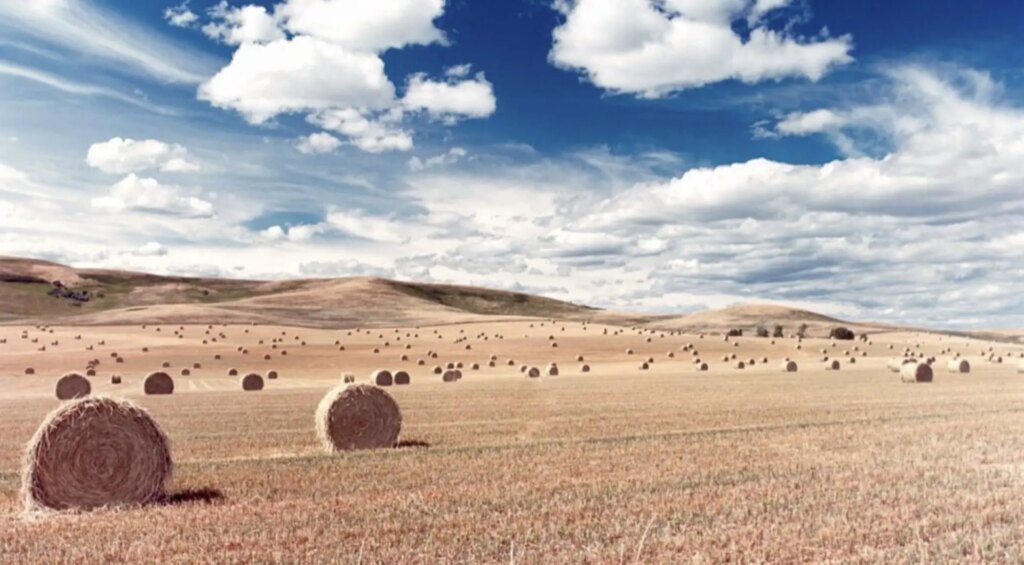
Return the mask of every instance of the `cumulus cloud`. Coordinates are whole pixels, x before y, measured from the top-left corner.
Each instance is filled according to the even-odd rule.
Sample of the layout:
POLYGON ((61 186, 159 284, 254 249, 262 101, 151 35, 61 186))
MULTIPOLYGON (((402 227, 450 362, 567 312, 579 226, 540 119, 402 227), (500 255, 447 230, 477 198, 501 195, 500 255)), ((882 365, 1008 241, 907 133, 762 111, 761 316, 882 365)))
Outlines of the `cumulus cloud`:
POLYGON ((656 98, 678 91, 732 79, 749 83, 799 76, 815 82, 835 67, 851 61, 852 39, 847 36, 836 38, 825 37, 801 38, 784 31, 769 29, 761 16, 789 3, 781 0, 760 0, 752 5, 747 0, 564 0, 556 4, 566 20, 554 30, 550 60, 559 68, 581 71, 594 85, 609 91, 656 98), (736 31, 735 24, 743 19, 749 22, 749 35, 745 38, 736 31))
POLYGON ((310 36, 299 36, 291 39, 282 39, 263 44, 245 42, 236 50, 230 63, 199 88, 199 98, 221 108, 238 110, 252 124, 261 124, 282 113, 323 110, 333 108, 385 108, 392 104, 395 88, 385 75, 383 62, 376 54, 354 51, 310 36))
POLYGON ((455 121, 461 118, 486 118, 496 111, 496 101, 491 83, 487 81, 483 73, 478 73, 474 79, 460 80, 457 75, 451 75, 444 81, 429 80, 424 74, 417 74, 410 77, 402 103, 410 110, 421 110, 427 112, 432 117, 449 121, 455 121))
POLYGON ((383 216, 370 214, 362 210, 335 210, 328 213, 326 223, 335 230, 352 237, 378 242, 397 243, 405 240, 413 235, 409 229, 411 223, 404 225, 401 221, 389 216, 383 216))
POLYGON ((492 87, 482 73, 471 79, 465 78, 471 70, 468 64, 449 69, 444 80, 434 81, 419 73, 408 77, 404 99, 396 98, 396 88, 384 72, 383 52, 412 45, 445 44, 444 34, 434 23, 444 12, 445 0, 289 0, 276 4, 272 10, 254 4, 232 9, 225 1, 211 9, 212 22, 203 28, 208 36, 237 47, 229 64, 200 86, 197 97, 217 107, 237 111, 252 124, 263 124, 281 114, 305 113, 309 122, 347 137, 354 146, 371 153, 410 150, 413 144, 412 133, 402 124, 408 114, 423 112, 450 125, 463 118, 483 118, 493 113, 496 103, 492 87))
POLYGON ((211 217, 214 213, 213 203, 197 197, 186 195, 181 188, 171 185, 165 185, 152 178, 141 178, 132 173, 111 187, 105 196, 93 198, 91 204, 94 209, 114 213, 133 211, 189 217, 211 217))
POLYGON ((412 134, 397 125, 403 117, 402 113, 394 110, 382 113, 377 118, 367 117, 364 112, 350 108, 330 110, 310 115, 308 121, 321 127, 344 135, 357 147, 369 153, 380 153, 388 151, 409 151, 413 145, 412 134))
POLYGON ((198 21, 199 17, 189 9, 189 3, 187 0, 179 4, 165 9, 163 16, 166 21, 172 26, 185 28, 190 27, 198 21))
POLYGON ((342 145, 342 142, 332 135, 322 132, 318 132, 302 138, 297 142, 297 147, 300 152, 306 154, 320 154, 333 152, 342 145))
POLYGON ((184 146, 151 139, 143 140, 116 137, 104 142, 94 143, 89 148, 86 159, 88 165, 107 173, 120 174, 156 169, 168 172, 193 172, 199 170, 199 165, 189 159, 187 150, 184 146))
POLYGON ((318 37, 349 49, 365 52, 378 52, 410 45, 424 45, 444 41, 444 35, 434 24, 434 20, 443 15, 445 0, 288 0, 276 8, 276 13, 283 21, 286 28, 293 34, 318 37))
POLYGON ((168 249, 159 243, 160 242, 151 241, 139 247, 133 254, 137 256, 149 257, 156 256, 163 256, 168 254, 168 249))
POLYGON ((210 9, 211 22, 203 26, 203 33, 212 39, 231 45, 239 45, 245 43, 265 43, 285 38, 284 32, 280 29, 277 19, 266 10, 263 6, 249 5, 234 8, 230 7, 225 0, 210 9))

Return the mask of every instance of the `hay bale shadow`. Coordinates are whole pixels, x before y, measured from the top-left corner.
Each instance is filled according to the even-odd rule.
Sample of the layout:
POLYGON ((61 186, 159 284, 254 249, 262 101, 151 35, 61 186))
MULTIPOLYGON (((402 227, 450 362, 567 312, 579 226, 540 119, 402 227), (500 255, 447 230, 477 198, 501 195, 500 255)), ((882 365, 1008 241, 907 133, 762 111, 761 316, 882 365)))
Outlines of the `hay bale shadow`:
POLYGON ((161 501, 162 505, 172 506, 195 503, 206 504, 212 504, 224 500, 225 496, 219 489, 209 488, 200 488, 198 489, 187 489, 166 495, 161 501))
POLYGON ((404 449, 427 448, 431 447, 431 444, 429 442, 422 440, 417 440, 414 439, 410 440, 402 440, 396 443, 394 447, 396 449, 404 449))

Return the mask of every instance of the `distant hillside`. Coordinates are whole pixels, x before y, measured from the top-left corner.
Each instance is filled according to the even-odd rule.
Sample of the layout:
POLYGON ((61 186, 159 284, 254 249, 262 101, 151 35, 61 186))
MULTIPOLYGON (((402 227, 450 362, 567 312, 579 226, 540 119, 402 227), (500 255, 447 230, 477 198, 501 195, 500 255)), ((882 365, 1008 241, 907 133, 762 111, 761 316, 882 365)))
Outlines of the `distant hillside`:
POLYGON ((786 336, 793 334, 803 325, 807 326, 806 335, 814 337, 827 336, 832 328, 840 326, 846 327, 858 334, 893 330, 898 328, 881 324, 860 323, 844 321, 806 310, 784 306, 768 304, 743 304, 721 309, 704 311, 682 316, 656 320, 645 325, 650 328, 668 330, 680 330, 692 333, 725 333, 732 329, 740 329, 747 335, 756 335, 757 327, 763 327, 772 332, 776 324, 782 326, 786 336))
MULTIPOLYGON (((577 319, 620 319, 616 314, 548 298, 519 293, 462 286, 412 283, 365 277, 279 281, 275 282, 162 276, 122 271, 78 269, 43 261, 0 257, 0 322, 24 321, 92 325, 106 324, 255 322, 320 327, 379 326, 486 321, 496 316, 577 319)), ((623 320, 636 323, 650 318, 621 316, 623 320)))

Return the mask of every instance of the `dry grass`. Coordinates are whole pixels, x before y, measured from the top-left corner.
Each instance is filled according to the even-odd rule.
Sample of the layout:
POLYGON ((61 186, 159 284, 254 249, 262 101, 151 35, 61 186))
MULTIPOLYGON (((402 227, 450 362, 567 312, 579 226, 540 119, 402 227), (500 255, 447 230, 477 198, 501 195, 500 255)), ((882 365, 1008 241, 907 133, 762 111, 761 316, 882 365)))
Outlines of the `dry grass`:
MULTIPOLYGON (((630 345, 644 358, 694 340, 704 356, 722 356, 725 344, 683 336, 646 342, 635 334, 601 342, 601 327, 590 327, 588 338, 571 331, 559 336, 563 374, 557 378, 524 379, 515 367, 483 368, 453 386, 410 364, 414 384, 389 390, 403 410, 402 448, 326 455, 315 435, 313 413, 323 393, 337 382, 339 367, 333 342, 338 336, 303 331, 311 346, 289 356, 288 379, 270 382, 262 395, 245 395, 232 378, 203 377, 216 386, 171 396, 136 396, 169 435, 176 465, 171 504, 31 521, 18 519, 20 452, 45 414, 57 404, 45 375, 38 395, 21 374, 0 380, 0 549, 6 562, 196 561, 259 562, 279 560, 381 563, 510 562, 943 562, 1024 560, 1024 536, 1018 526, 1024 503, 1024 388, 1013 367, 977 362, 971 375, 939 373, 929 386, 907 386, 885 368, 887 338, 877 335, 869 357, 836 373, 813 367, 796 373, 779 373, 778 362, 795 351, 789 339, 774 348, 743 338, 742 355, 771 359, 741 372, 720 365, 701 373, 686 357, 658 362, 642 374, 622 352, 630 345), (589 375, 576 372, 575 355, 597 361, 589 375)), ((537 328, 534 349, 512 339, 480 345, 459 355, 423 330, 415 349, 437 348, 442 362, 484 360, 492 353, 538 364, 552 355, 537 328)), ((376 360, 355 336, 348 338, 351 370, 365 374, 376 360)), ((0 367, 24 367, 24 358, 0 350, 0 367)), ((238 341, 224 344, 225 363, 243 364, 231 352, 238 341)), ((128 376, 131 388, 141 389, 139 377, 128 376)), ((503 333, 523 336, 525 325, 503 333)), ((821 346, 806 339, 810 352, 821 346)))

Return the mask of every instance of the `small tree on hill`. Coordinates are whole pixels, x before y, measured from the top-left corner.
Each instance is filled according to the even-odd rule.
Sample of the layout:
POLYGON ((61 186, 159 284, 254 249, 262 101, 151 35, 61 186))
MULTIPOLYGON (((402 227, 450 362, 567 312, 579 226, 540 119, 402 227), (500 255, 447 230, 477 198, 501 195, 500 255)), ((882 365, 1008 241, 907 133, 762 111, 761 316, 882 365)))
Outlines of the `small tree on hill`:
POLYGON ((805 323, 800 325, 796 335, 800 338, 805 338, 806 334, 808 327, 809 326, 805 323))
POLYGON ((784 337, 784 330, 783 326, 777 324, 774 326, 773 333, 773 337, 777 338, 781 338, 784 337))
POLYGON ((760 338, 765 338, 769 337, 769 332, 767 328, 763 326, 758 326, 756 329, 756 336, 760 338))
POLYGON ((728 331, 727 335, 730 337, 739 337, 743 336, 743 330, 741 329, 734 328, 729 330, 728 331))

